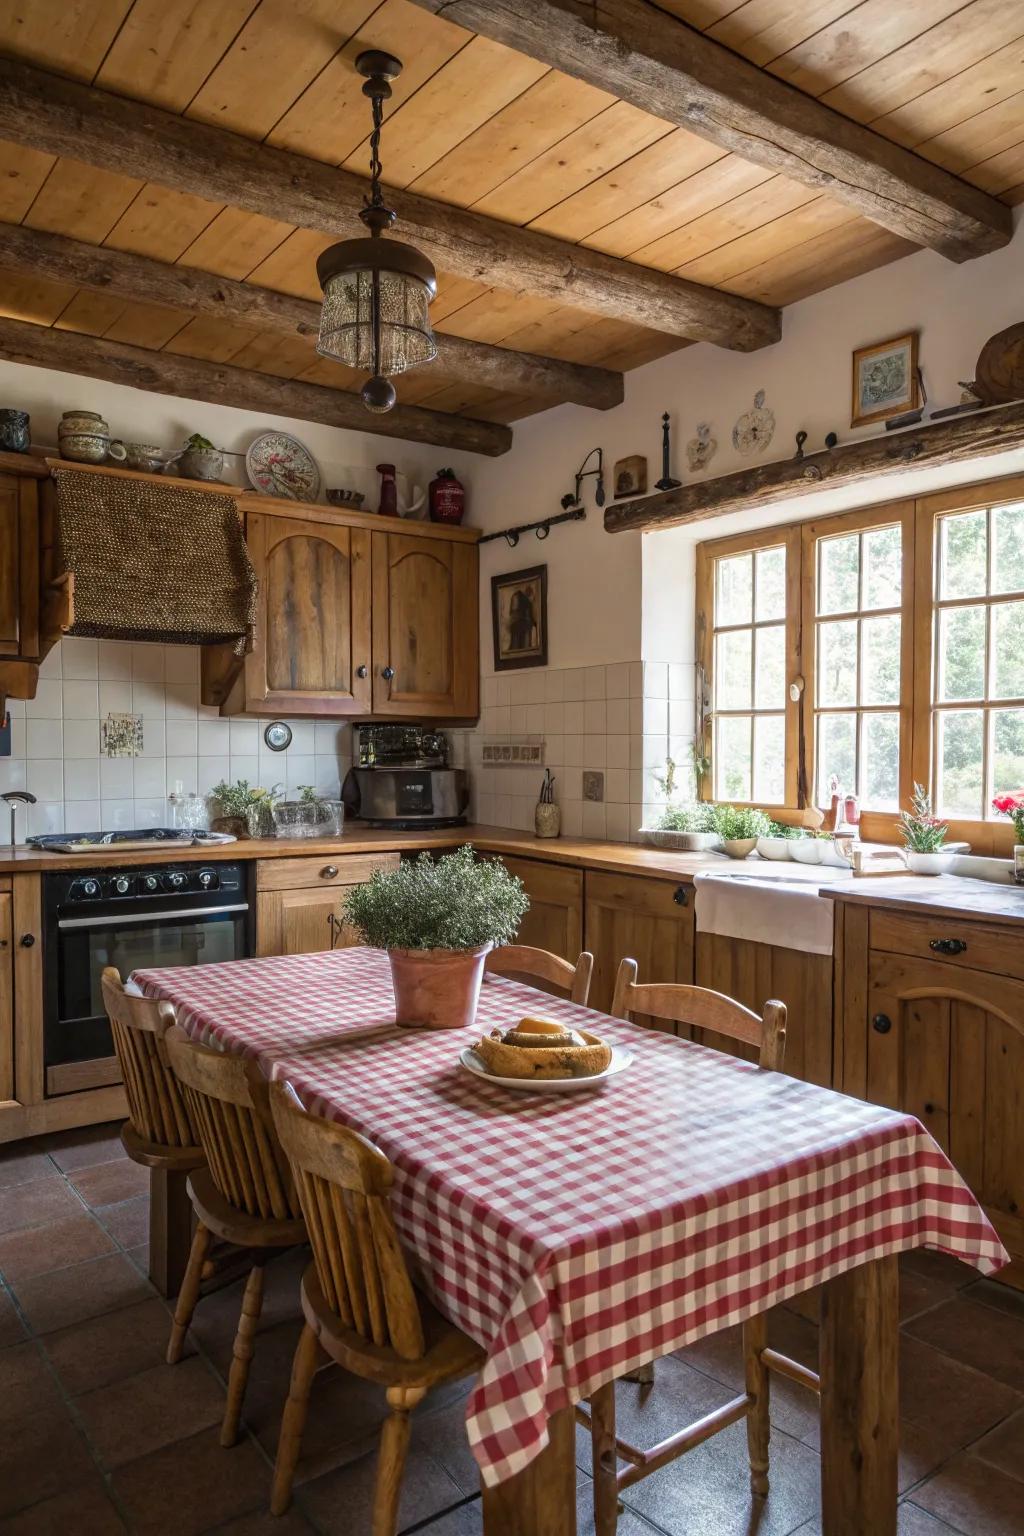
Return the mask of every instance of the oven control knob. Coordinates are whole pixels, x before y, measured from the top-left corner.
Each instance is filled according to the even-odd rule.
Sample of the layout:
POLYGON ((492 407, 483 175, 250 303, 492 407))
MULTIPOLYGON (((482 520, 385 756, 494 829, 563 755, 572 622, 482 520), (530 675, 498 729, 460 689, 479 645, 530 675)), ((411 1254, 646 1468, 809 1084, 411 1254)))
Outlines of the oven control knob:
POLYGON ((159 877, 154 874, 148 874, 141 877, 140 883, 143 892, 147 894, 153 894, 158 892, 160 888, 160 884, 159 877))
POLYGON ((129 877, 125 875, 121 875, 113 878, 110 883, 110 889, 111 893, 119 896, 123 896, 129 894, 131 890, 131 881, 129 877))
POLYGON ((209 890, 216 889, 219 883, 218 875, 214 871, 208 870, 201 870, 198 875, 198 885, 201 890, 209 890))
POLYGON ((81 886, 81 893, 84 898, 91 899, 98 897, 100 894, 100 885, 98 880, 89 878, 82 881, 81 886))
POLYGON ((180 890, 186 887, 187 883, 187 874, 182 871, 171 871, 163 876, 164 885, 166 889, 174 891, 180 890))

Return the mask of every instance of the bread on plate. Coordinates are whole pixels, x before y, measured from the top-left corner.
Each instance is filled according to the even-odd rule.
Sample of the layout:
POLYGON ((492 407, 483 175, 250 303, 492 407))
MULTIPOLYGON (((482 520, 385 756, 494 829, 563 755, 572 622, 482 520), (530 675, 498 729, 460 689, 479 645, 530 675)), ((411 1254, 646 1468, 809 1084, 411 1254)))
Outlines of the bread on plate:
POLYGON ((587 1031, 574 1029, 549 1019, 528 1016, 507 1032, 496 1030, 481 1039, 474 1049, 488 1071, 496 1076, 540 1080, 589 1077, 603 1072, 611 1063, 612 1050, 597 1036, 587 1031))

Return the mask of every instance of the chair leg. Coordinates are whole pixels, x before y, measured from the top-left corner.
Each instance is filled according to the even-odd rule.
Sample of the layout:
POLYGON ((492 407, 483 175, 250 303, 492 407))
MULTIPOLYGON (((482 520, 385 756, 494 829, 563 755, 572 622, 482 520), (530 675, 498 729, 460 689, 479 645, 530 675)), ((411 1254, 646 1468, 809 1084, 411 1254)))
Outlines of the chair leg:
POLYGON ((751 1486, 754 1495, 764 1497, 769 1491, 770 1390, 770 1373, 761 1356, 767 1342, 767 1323, 765 1314, 761 1314, 745 1322, 742 1329, 746 1390, 754 1400, 746 1419, 751 1486))
POLYGON ((310 1392, 316 1370, 319 1351, 316 1335, 307 1323, 302 1331, 293 1361, 290 1388, 282 1419, 275 1463, 271 1499, 271 1512, 275 1515, 283 1515, 290 1505, 293 1479, 298 1461, 307 1414, 310 1392))
POLYGON ((425 1388, 411 1387, 392 1387, 387 1390, 387 1399, 391 1411, 382 1428, 374 1503, 371 1536, 396 1536, 402 1480, 411 1431, 409 1413, 425 1395, 425 1388))
POLYGON ((171 1333, 166 1356, 167 1363, 171 1365, 178 1363, 182 1356, 185 1337, 191 1321, 199 1295, 203 1267, 212 1237, 211 1232, 200 1222, 197 1227, 193 1238, 186 1271, 176 1303, 171 1333))
POLYGON ((219 1440, 223 1447, 233 1446, 237 1440, 238 1430, 254 1347, 253 1342, 262 1307, 263 1297, 264 1265, 262 1260, 253 1264, 245 1289, 233 1349, 233 1357, 228 1380, 227 1401, 219 1440))
POLYGON ((618 1504, 616 1440, 615 1386, 614 1381, 597 1388, 591 1395, 592 1469, 594 1489, 595 1536, 615 1536, 617 1528, 618 1504))

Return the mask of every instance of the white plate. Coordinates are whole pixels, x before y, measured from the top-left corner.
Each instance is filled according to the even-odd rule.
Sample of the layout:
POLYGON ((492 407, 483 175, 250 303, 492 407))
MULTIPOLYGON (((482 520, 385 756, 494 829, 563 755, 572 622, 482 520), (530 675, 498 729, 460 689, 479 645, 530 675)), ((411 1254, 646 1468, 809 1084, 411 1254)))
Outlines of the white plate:
POLYGON ((253 487, 264 494, 309 503, 316 502, 320 494, 321 476, 317 463, 305 445, 289 434, 281 432, 264 432, 251 443, 246 453, 246 472, 253 487))
POLYGON ((499 1076, 489 1072, 473 1048, 465 1048, 460 1053, 459 1060, 464 1069, 476 1076, 494 1085, 521 1091, 545 1093, 562 1093, 584 1090, 604 1082, 629 1066, 633 1059, 633 1052, 625 1047, 611 1046, 612 1059, 607 1068, 600 1073, 585 1077, 575 1077, 556 1079, 530 1079, 499 1076))

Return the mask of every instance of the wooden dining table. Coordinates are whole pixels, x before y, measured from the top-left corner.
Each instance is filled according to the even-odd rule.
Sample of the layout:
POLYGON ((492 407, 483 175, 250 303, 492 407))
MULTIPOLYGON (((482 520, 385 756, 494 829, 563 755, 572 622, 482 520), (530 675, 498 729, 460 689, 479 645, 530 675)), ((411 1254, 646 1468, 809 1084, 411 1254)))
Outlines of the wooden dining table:
POLYGON ((383 952, 358 948, 326 953, 137 972, 133 981, 146 995, 173 1003, 180 1025, 201 1042, 255 1058, 268 1078, 289 1080, 308 1110, 350 1126, 378 1144, 395 1166, 395 1222, 436 1305, 488 1352, 467 1404, 467 1435, 481 1472, 486 1536, 572 1536, 576 1529, 574 1408, 598 1386, 821 1285, 822 1531, 827 1536, 896 1536, 898 1254, 922 1246, 952 1254, 990 1275, 1008 1261, 994 1229, 942 1151, 913 1116, 850 1098, 672 1036, 608 1018, 504 977, 486 978, 474 1030, 422 1031, 397 1027, 388 960, 383 952), (459 1064, 459 1052, 482 1033, 539 1012, 631 1050, 632 1064, 604 1086, 565 1094, 515 1091, 480 1080, 459 1064))

